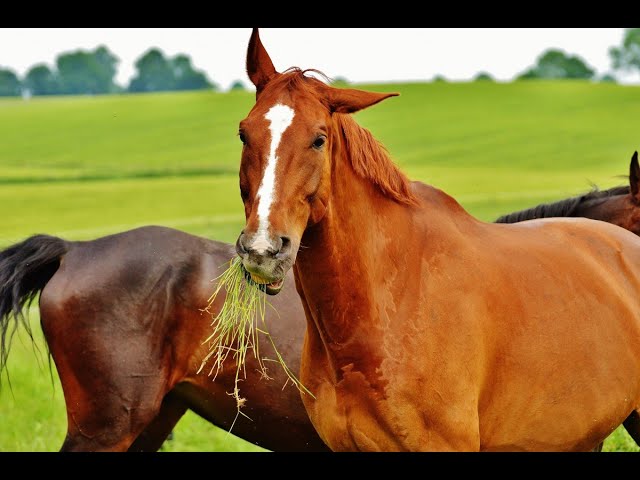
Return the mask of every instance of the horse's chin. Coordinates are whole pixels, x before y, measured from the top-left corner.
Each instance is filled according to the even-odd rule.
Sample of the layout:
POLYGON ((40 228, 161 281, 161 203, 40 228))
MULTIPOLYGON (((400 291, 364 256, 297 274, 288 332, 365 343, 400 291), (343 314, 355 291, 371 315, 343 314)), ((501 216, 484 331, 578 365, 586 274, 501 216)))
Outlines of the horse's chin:
POLYGON ((246 270, 246 269, 243 265, 242 267, 245 277, 249 284, 254 286, 258 288, 268 294, 273 296, 278 294, 282 289, 284 285, 285 279, 284 275, 281 279, 269 282, 268 280, 261 277, 246 270))
POLYGON ((284 285, 285 280, 284 276, 282 279, 270 283, 265 285, 265 292, 270 295, 277 295, 282 289, 284 285))

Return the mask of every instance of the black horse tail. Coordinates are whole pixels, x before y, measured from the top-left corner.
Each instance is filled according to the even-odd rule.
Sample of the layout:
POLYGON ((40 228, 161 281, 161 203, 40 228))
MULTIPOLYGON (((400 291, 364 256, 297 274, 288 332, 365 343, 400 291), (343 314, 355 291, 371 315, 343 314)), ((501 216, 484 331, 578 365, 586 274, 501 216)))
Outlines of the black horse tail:
POLYGON ((33 341, 33 335, 28 321, 23 312, 24 308, 29 306, 53 276, 59 267, 61 257, 68 251, 70 243, 58 237, 40 234, 32 236, 21 242, 13 245, 0 252, 0 375, 6 366, 12 338, 21 323, 33 341))

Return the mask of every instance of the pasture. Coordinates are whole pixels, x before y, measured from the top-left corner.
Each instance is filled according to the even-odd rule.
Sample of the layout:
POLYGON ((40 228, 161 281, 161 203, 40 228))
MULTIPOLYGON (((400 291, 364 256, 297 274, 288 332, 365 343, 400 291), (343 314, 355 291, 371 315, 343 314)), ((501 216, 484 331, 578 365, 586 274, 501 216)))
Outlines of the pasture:
MULTIPOLYGON (((233 243, 245 222, 236 175, 241 147, 236 126, 254 104, 253 92, 193 93, 83 97, 38 98, 29 101, 0 99, 0 202, 1 208, 0 249, 35 233, 46 233, 72 240, 89 239, 143 225, 164 225, 233 243)), ((489 82, 380 85, 358 85, 362 89, 400 92, 401 96, 355 115, 384 144, 396 161, 410 177, 438 187, 455 197, 470 213, 488 222, 505 213, 582 193, 594 183, 603 188, 626 183, 630 155, 639 148, 637 115, 640 105, 639 87, 569 81, 532 81, 503 84, 489 82)), ((53 364, 51 377, 34 307, 30 318, 42 353, 35 356, 24 331, 14 340, 8 363, 11 387, 4 376, 0 393, 0 413, 4 427, 0 433, 0 451, 55 451, 62 445, 66 424, 64 402, 53 364)), ((212 426, 189 412, 176 427, 174 440, 165 443, 165 451, 257 451, 262 450, 212 426)), ((604 443, 607 451, 640 451, 625 431, 618 430, 604 443)))

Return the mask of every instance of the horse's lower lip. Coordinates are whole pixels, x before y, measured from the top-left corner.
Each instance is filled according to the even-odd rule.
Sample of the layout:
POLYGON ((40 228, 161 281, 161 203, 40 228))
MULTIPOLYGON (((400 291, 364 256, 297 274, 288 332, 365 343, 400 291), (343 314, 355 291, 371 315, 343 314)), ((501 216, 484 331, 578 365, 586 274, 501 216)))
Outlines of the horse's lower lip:
POLYGON ((265 292, 270 295, 274 295, 278 294, 281 290, 283 286, 284 282, 284 278, 281 279, 277 281, 273 282, 272 282, 265 287, 265 292))
POLYGON ((271 288, 272 289, 278 289, 282 288, 284 282, 284 278, 281 279, 276 281, 266 283, 267 287, 271 288))
POLYGON ((244 268, 245 276, 248 280, 249 279, 260 288, 264 290, 267 294, 274 295, 278 293, 282 289, 284 282, 285 278, 284 277, 278 280, 270 282, 266 279, 256 274, 249 272, 244 268))
POLYGON ((261 285, 265 285, 270 288, 277 289, 281 288, 284 281, 284 278, 271 282, 258 275, 251 273, 250 272, 251 279, 257 284, 261 285))

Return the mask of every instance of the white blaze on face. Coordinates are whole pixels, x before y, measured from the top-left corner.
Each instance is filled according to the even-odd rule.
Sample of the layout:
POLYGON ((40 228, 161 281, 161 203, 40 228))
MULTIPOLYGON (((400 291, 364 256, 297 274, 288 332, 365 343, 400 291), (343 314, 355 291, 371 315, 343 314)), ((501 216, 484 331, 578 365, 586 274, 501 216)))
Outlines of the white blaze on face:
POLYGON ((269 153, 265 170, 261 183, 256 195, 256 200, 258 204, 257 212, 259 225, 252 246, 259 254, 264 253, 271 244, 268 236, 270 210, 275 192, 275 175, 277 160, 276 153, 284 132, 290 125, 294 116, 294 111, 291 107, 281 104, 276 104, 266 113, 265 117, 270 123, 269 127, 271 135, 271 141, 269 153))

